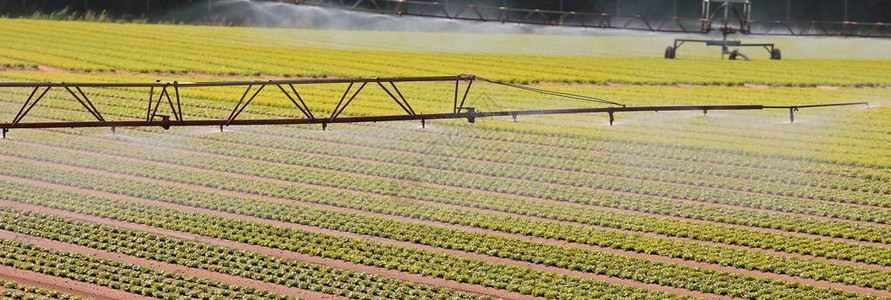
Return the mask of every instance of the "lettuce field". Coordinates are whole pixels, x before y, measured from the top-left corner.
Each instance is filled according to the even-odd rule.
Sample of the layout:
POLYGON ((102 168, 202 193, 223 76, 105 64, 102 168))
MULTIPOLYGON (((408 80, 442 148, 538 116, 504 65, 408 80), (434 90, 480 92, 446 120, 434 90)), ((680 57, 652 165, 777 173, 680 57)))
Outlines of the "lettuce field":
MULTIPOLYGON (((413 121, 351 124, 250 126, 173 128, 13 129, 0 143, 0 297, 14 299, 635 299, 891 299, 891 58, 799 58, 787 51, 782 62, 759 58, 751 62, 720 60, 712 53, 665 61, 658 46, 651 57, 586 54, 582 51, 542 50, 545 46, 499 51, 493 45, 528 47, 522 34, 367 32, 329 32, 317 30, 102 23, 0 19, 0 82, 153 82, 160 79, 187 82, 284 78, 341 78, 470 74, 560 92, 594 96, 634 106, 750 104, 793 105, 864 101, 870 106, 800 109, 791 125, 786 110, 618 113, 613 127, 604 113, 468 120, 413 121), (479 42, 475 49, 426 48, 441 38, 479 42), (392 48, 373 43, 392 37, 392 48)), ((467 103, 480 111, 592 107, 591 103, 551 97, 488 83, 474 83, 467 103)), ((182 91, 184 118, 225 118, 243 93, 241 86, 182 91)), ((108 120, 133 120, 145 115, 146 90, 131 88, 84 89, 108 120)), ((451 110, 455 83, 407 83, 400 87, 413 106, 426 114, 451 110)), ((50 91, 26 118, 30 122, 92 119, 63 89, 50 91)), ((265 89, 243 113, 246 118, 298 118, 302 116, 282 95, 265 89)), ((382 90, 362 93, 343 113, 353 116, 396 114, 401 111, 382 90)), ((301 96, 316 114, 330 114, 347 84, 302 86, 301 96)), ((24 88, 1 88, 0 115, 4 123, 12 120, 32 91, 24 88)), ((577 35, 558 39, 584 47, 627 40, 621 37, 577 35)), ((803 38, 782 41, 795 50, 815 41, 803 38)), ((866 48, 864 40, 836 39, 832 43, 866 48)))

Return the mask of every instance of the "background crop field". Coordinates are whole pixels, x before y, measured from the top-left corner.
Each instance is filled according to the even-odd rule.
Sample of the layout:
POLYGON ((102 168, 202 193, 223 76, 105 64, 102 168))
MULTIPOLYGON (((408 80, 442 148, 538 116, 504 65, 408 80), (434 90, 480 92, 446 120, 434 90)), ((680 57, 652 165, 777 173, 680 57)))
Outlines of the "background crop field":
MULTIPOLYGON (((631 105, 806 104, 868 101, 870 106, 802 109, 791 126, 785 109, 748 112, 674 112, 619 114, 613 127, 604 115, 544 116, 427 122, 425 129, 415 122, 313 126, 278 126, 171 129, 150 128, 14 130, 0 144, 0 293, 3 297, 68 298, 355 298, 661 299, 670 298, 739 299, 870 299, 891 297, 891 60, 882 49, 888 41, 835 39, 781 39, 785 60, 720 61, 711 49, 691 49, 690 56, 668 61, 660 57, 670 38, 658 36, 616 36, 337 31, 66 22, 0 19, 0 81, 122 82, 243 80, 278 77, 436 76, 468 73, 491 79, 535 84, 539 88, 595 96, 631 105)), ((492 84, 475 83, 467 102, 481 111, 591 107, 591 103, 547 97, 492 84)), ((238 87, 182 90, 185 118, 225 118, 243 92, 238 87)), ((146 89, 85 89, 108 120, 133 120, 144 114, 146 89)), ((431 113, 451 110, 454 84, 412 83, 399 86, 417 111, 431 113)), ((65 91, 51 91, 24 121, 91 120, 65 91)), ((302 116, 279 92, 264 90, 242 117, 265 118, 302 116)), ((401 110, 382 91, 369 89, 343 113, 349 115, 396 114, 401 110)), ((316 114, 331 113, 346 84, 301 86, 301 94, 316 114)), ((31 90, 0 88, 0 119, 11 121, 31 90)))

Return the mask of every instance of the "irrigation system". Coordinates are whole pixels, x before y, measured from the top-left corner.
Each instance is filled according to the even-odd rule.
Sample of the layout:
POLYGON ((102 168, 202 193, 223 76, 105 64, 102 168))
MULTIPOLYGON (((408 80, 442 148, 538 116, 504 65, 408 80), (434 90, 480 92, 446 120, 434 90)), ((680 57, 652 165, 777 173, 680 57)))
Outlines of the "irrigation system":
POLYGON ((631 106, 595 97, 553 91, 481 78, 473 75, 462 74, 455 76, 379 78, 269 80, 194 82, 160 81, 144 83, 4 82, 0 82, 0 88, 30 88, 31 92, 11 121, 0 124, 3 139, 10 129, 107 127, 113 130, 117 127, 160 127, 165 129, 181 126, 219 126, 220 130, 227 126, 242 125, 320 124, 324 130, 328 124, 347 123, 401 121, 420 121, 424 127, 427 120, 454 119, 465 119, 472 124, 479 118, 509 116, 516 120, 517 116, 532 115, 607 113, 611 126, 617 113, 676 111, 702 111, 704 115, 711 111, 731 110, 736 111, 779 109, 789 110, 790 123, 794 123, 794 113, 800 109, 809 108, 860 105, 868 106, 868 102, 857 102, 791 106, 753 105, 636 106, 631 106), (466 105, 474 81, 500 85, 545 95, 608 105, 604 107, 497 111, 481 111, 466 105), (182 106, 181 89, 234 86, 246 88, 226 119, 185 119, 182 106), (128 120, 108 120, 83 90, 87 88, 148 88, 144 116, 130 116, 128 120), (22 122, 52 88, 63 90, 96 120, 86 121, 22 122), (396 84, 407 82, 437 82, 449 84, 454 83, 454 95, 452 99, 443 99, 452 102, 452 111, 433 113, 418 113, 396 84), (245 119, 238 117, 264 89, 278 90, 304 117, 298 118, 245 119), (369 86, 377 87, 383 90, 405 114, 391 115, 342 116, 343 111, 369 86), (323 115, 318 111, 312 111, 300 94, 298 86, 316 84, 347 84, 346 88, 335 107, 323 115), (158 114, 162 106, 170 115, 158 114))
POLYGON ((650 16, 516 8, 406 0, 266 0, 297 5, 324 7, 344 10, 393 15, 451 19, 458 20, 568 27, 629 30, 674 33, 697 34, 722 33, 723 39, 676 39, 674 43, 666 48, 665 59, 675 59, 679 46, 689 43, 703 43, 708 46, 721 46, 722 59, 727 54, 732 61, 739 57, 749 60, 748 56, 733 47, 750 47, 766 49, 771 59, 778 60, 782 57, 780 50, 771 43, 744 43, 739 40, 728 39, 728 35, 737 34, 772 36, 813 36, 836 37, 891 38, 891 23, 839 21, 813 21, 757 20, 752 18, 751 0, 702 0, 700 18, 684 18, 661 16, 650 16))

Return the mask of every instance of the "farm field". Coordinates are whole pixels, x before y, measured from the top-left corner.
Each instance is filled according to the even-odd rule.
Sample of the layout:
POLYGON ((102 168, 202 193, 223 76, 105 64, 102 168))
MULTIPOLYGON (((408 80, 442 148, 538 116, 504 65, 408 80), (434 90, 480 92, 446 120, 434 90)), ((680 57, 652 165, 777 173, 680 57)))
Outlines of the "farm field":
MULTIPOLYGON (((529 35, 452 33, 332 32, 310 30, 95 23, 0 19, 0 81, 112 82, 205 81, 316 77, 430 76, 468 74, 612 100, 632 106, 745 104, 790 105, 866 101, 870 106, 802 109, 790 125, 787 111, 619 113, 614 127, 603 114, 481 119, 472 124, 462 120, 379 123, 318 126, 250 126, 177 128, 57 129, 14 129, 0 143, 0 297, 42 299, 117 298, 277 299, 884 299, 891 294, 891 58, 807 58, 745 62, 720 60, 711 52, 695 50, 688 59, 659 59, 662 41, 633 39, 656 47, 653 57, 532 48, 498 53, 492 44, 527 45, 529 35), (417 45, 423 39, 475 40, 475 49, 417 45), (391 49, 374 43, 389 34, 397 37, 391 49)), ((475 83, 467 102, 479 111, 591 107, 591 103, 549 97, 483 82, 475 83)), ((220 87, 182 90, 185 118, 225 118, 242 95, 243 87, 220 87)), ((109 120, 134 120, 145 114, 146 89, 94 88, 84 90, 109 120)), ((399 87, 415 108, 427 114, 451 110, 454 83, 407 83, 399 87)), ((54 90, 26 117, 27 121, 91 120, 91 116, 63 90, 54 90)), ((274 91, 265 91, 241 114, 245 118, 302 117, 287 99, 274 91)), ((331 114, 346 84, 301 86, 301 95, 316 114, 331 114)), ((343 113, 353 116, 400 113, 383 91, 369 89, 343 113)), ((9 123, 32 90, 5 87, 0 90, 0 118, 9 123)), ((602 50, 600 43, 630 41, 623 37, 581 36, 546 37, 602 50)), ((784 39, 790 50, 827 41, 784 39)), ((837 40, 867 49, 880 48, 864 40, 837 40)))

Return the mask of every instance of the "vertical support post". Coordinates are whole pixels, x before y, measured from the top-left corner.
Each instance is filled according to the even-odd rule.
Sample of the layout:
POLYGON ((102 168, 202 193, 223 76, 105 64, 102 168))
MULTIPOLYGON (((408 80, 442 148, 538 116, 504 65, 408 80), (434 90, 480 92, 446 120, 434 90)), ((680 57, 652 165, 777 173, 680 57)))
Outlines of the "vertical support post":
POLYGON ((462 109, 468 95, 473 82, 472 78, 470 81, 469 81, 464 94, 460 103, 457 108, 458 112, 459 111, 462 109))
POLYGON ((180 96, 178 88, 178 82, 174 80, 173 84, 174 84, 175 95, 177 106, 177 112, 174 113, 179 121, 183 121, 182 109, 181 104, 180 96))
POLYGON ((457 113, 458 111, 458 98, 459 80, 456 80, 455 83, 455 91, 453 105, 453 113, 457 113))
POLYGON ((152 107, 153 95, 154 90, 154 86, 150 87, 150 92, 148 100, 148 104, 146 117, 146 121, 150 121, 152 107))

